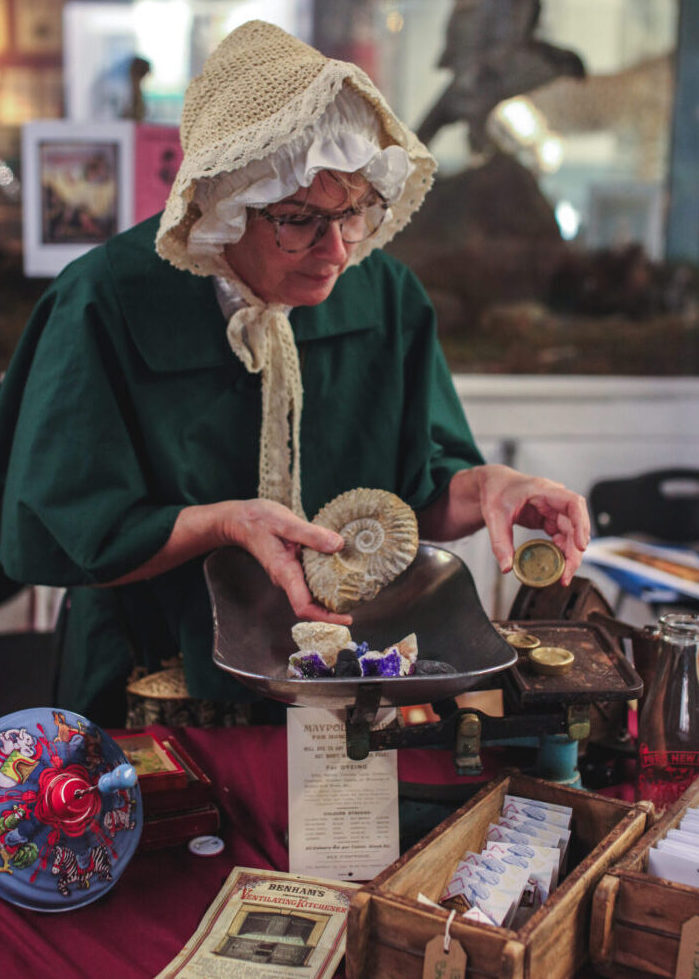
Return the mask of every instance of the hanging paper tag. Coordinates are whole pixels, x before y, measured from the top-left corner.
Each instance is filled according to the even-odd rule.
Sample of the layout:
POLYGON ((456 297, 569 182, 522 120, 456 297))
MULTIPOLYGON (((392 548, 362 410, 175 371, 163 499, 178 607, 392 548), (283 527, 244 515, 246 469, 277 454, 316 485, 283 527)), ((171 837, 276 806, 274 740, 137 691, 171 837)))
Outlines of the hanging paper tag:
POLYGON ((466 972, 466 965, 467 959, 466 954, 458 941, 452 939, 449 945, 449 950, 445 953, 443 936, 438 935, 429 941, 425 948, 425 952, 422 979, 464 979, 466 972))
POLYGON ((444 935, 437 935, 426 944, 425 951, 422 979, 465 979, 467 958, 465 952, 458 941, 451 938, 450 928, 456 913, 453 909, 447 921, 444 935))
POLYGON ((699 916, 694 916, 686 921, 681 928, 681 935, 675 974, 675 979, 697 979, 699 975, 699 916))

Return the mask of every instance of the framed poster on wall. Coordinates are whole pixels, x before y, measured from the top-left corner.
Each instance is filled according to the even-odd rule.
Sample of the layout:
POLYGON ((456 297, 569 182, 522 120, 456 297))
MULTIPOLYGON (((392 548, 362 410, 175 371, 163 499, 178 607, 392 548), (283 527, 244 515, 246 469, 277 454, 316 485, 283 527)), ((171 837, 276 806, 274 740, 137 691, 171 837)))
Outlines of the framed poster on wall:
POLYGON ((139 124, 134 128, 134 162, 133 219, 135 223, 145 219, 163 209, 182 158, 178 127, 157 125, 139 124))
POLYGON ((62 42, 62 5, 52 0, 32 0, 32 3, 14 3, 13 7, 15 43, 19 54, 35 56, 60 55, 62 42))
POLYGON ((23 225, 25 276, 51 276, 57 274, 66 264, 131 225, 133 212, 133 124, 126 121, 103 123, 75 123, 64 120, 27 122, 22 131, 22 180, 24 192, 23 225))
POLYGON ((8 4, 7 0, 0 0, 0 56, 2 56, 6 51, 9 45, 9 39, 8 4))

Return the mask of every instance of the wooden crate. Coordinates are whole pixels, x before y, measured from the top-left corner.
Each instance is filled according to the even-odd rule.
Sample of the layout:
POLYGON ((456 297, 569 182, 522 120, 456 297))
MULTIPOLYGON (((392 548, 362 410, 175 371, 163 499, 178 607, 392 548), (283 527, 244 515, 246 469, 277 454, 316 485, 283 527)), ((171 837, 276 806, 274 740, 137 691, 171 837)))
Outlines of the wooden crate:
POLYGON ((572 976, 588 957, 588 930, 591 895, 602 875, 643 835, 649 810, 580 790, 568 788, 510 771, 493 781, 398 860, 353 896, 349 912, 346 961, 346 979, 421 979, 426 942, 444 932, 449 912, 429 908, 417 902, 418 892, 437 902, 461 855, 468 850, 482 850, 489 823, 496 821, 507 793, 572 806, 573 815, 568 874, 548 900, 519 931, 472 923, 456 917, 449 933, 460 942, 468 957, 467 975, 519 979, 561 979, 572 976))
POLYGON ((699 780, 695 782, 684 794, 629 851, 619 863, 608 871, 600 881, 593 896, 590 937, 590 953, 596 969, 602 975, 616 977, 644 975, 674 977, 682 926, 688 919, 699 914, 699 889, 647 875, 649 849, 673 827, 678 824, 689 806, 699 806, 699 780))

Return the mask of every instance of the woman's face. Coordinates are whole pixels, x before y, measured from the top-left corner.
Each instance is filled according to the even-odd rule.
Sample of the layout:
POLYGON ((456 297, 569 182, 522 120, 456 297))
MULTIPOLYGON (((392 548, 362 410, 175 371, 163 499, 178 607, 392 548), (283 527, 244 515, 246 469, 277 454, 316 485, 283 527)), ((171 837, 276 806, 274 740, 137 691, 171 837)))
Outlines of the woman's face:
MULTIPOLYGON (((274 224, 254 213, 249 213, 246 231, 238 243, 225 245, 224 253, 229 266, 259 298, 266 302, 294 306, 317 305, 327 298, 357 245, 343 243, 339 223, 330 223, 326 232, 314 246, 305 251, 290 253, 277 247, 274 224)), ((354 179, 350 189, 338 182, 327 172, 320 172, 308 189, 304 188, 266 209, 272 215, 281 216, 340 213, 360 204, 372 189, 366 181, 354 179)))

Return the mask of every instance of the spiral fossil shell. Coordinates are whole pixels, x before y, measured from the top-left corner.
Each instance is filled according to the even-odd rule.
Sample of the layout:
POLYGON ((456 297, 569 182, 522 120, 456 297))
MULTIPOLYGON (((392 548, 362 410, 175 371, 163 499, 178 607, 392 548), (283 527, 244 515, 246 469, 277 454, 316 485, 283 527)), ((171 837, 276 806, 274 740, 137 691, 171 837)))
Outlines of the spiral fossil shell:
POLYGON ((361 602, 374 598, 379 591, 408 567, 415 557, 418 547, 417 521, 413 510, 393 493, 378 489, 359 488, 342 494, 323 507, 314 518, 312 522, 336 531, 345 539, 345 547, 336 554, 323 554, 308 548, 303 549, 302 560, 309 589, 316 600, 331 611, 344 612, 361 602))

